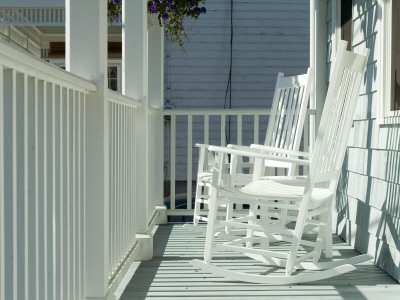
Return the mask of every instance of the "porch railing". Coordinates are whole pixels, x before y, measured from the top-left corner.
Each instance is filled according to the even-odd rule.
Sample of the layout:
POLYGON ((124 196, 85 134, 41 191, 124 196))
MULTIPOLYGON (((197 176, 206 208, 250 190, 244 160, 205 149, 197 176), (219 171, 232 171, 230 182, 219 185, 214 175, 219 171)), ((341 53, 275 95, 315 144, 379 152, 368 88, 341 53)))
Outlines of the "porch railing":
MULTIPOLYGON (((197 170, 198 150, 193 146, 197 143, 204 144, 225 145, 229 144, 248 145, 255 143, 263 143, 267 127, 270 109, 259 109, 180 109, 164 110, 165 148, 164 159, 165 177, 165 202, 168 208, 167 212, 168 216, 184 216, 193 214, 193 199, 197 170)), ((313 148, 314 134, 314 122, 315 110, 310 109, 307 113, 307 117, 305 122, 301 150, 308 151, 313 148)), ((297 172, 306 172, 302 168, 297 172)))
POLYGON ((110 171, 109 180, 110 178, 109 197, 110 201, 109 212, 110 235, 109 239, 110 252, 109 250, 110 284, 114 280, 124 262, 129 256, 136 246, 135 236, 136 232, 135 227, 135 192, 134 188, 135 174, 135 156, 133 155, 135 143, 135 120, 137 108, 142 106, 141 102, 124 96, 115 92, 109 91, 109 137, 110 171))
POLYGON ((0 299, 61 299, 82 299, 84 294, 84 245, 85 233, 82 229, 85 221, 85 109, 86 96, 97 89, 96 85, 18 51, 3 43, 0 44, 0 203, 0 299))
MULTIPOLYGON (((88 291, 87 278, 93 275, 102 278, 111 294, 125 272, 128 259, 132 259, 134 251, 140 251, 135 222, 139 203, 136 196, 135 161, 142 158, 135 156, 136 135, 135 122, 138 114, 148 114, 149 122, 154 123, 149 131, 153 135, 162 135, 162 112, 141 109, 142 103, 111 91, 106 92, 107 98, 105 102, 108 112, 104 125, 109 157, 97 163, 109 165, 107 203, 100 208, 95 207, 96 215, 91 212, 100 200, 94 199, 88 205, 88 177, 97 175, 88 163, 88 146, 103 145, 89 136, 88 124, 92 121, 89 116, 97 115, 96 105, 103 105, 97 96, 98 89, 95 84, 38 59, 0 40, 0 299, 85 299, 88 291), (95 240, 99 233, 108 237, 109 242, 100 253, 107 253, 105 257, 87 251, 89 240, 95 240), (99 264, 104 264, 104 274, 94 274, 95 270, 88 267, 88 255, 98 257, 99 264), (106 228, 87 229, 94 220, 90 218, 105 218, 106 228)), ((149 212, 154 213, 157 200, 151 199, 147 204, 149 212)), ((156 151, 148 158, 154 162, 153 156, 158 155, 156 151)), ((149 222, 154 223, 154 217, 148 217, 149 222)))

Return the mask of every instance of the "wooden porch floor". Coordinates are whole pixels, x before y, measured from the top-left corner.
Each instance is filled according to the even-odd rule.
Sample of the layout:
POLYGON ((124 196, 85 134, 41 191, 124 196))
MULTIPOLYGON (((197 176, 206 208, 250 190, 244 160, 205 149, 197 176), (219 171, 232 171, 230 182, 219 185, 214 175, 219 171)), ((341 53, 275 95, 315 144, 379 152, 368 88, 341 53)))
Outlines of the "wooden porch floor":
MULTIPOLYGON (((306 284, 295 284, 288 286, 252 284, 238 282, 234 282, 219 278, 195 269, 189 262, 195 258, 201 258, 204 244, 204 235, 194 234, 183 228, 181 224, 159 226, 154 238, 154 257, 152 261, 138 263, 134 263, 122 287, 117 291, 117 295, 121 300, 154 299, 239 299, 377 299, 400 299, 400 284, 370 262, 359 264, 357 270, 338 277, 306 284)), ((334 241, 334 257, 350 257, 358 253, 343 242, 339 237, 335 236, 334 241)), ((243 257, 224 255, 221 259, 221 264, 228 264, 238 269, 249 270, 249 260, 243 257)))

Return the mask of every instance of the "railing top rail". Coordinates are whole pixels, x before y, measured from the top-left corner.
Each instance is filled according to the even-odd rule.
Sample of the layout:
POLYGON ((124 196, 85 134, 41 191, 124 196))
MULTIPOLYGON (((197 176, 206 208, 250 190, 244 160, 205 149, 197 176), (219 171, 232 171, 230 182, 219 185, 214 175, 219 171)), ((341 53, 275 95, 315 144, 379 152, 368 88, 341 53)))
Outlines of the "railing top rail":
MULTIPOLYGON (((207 108, 203 109, 164 109, 164 115, 176 116, 181 115, 270 115, 271 111, 270 109, 261 108, 241 109, 222 109, 207 108)), ((308 109, 307 112, 308 115, 315 115, 316 109, 308 109)))
POLYGON ((163 110, 164 109, 160 108, 149 106, 148 108, 149 112, 156 113, 160 113, 162 114, 163 112, 163 110))
POLYGON ((2 3, 2 8, 65 8, 65 1, 63 0, 53 0, 51 1, 6 1, 2 3))
POLYGON ((0 64, 4 66, 29 75, 64 87, 73 89, 82 92, 89 92, 97 90, 97 85, 92 82, 75 75, 56 66, 39 59, 32 55, 5 42, 0 40, 0 64))
POLYGON ((108 90, 108 97, 109 101, 114 103, 119 104, 130 107, 135 108, 142 107, 143 105, 141 101, 136 99, 131 98, 111 90, 108 90))

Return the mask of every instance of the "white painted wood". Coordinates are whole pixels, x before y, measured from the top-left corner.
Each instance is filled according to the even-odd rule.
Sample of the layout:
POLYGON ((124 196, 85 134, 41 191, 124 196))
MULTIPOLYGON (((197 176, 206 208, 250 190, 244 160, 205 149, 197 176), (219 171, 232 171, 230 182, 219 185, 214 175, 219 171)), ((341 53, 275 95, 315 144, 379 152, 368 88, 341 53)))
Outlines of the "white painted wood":
POLYGON ((39 94, 38 90, 39 86, 38 80, 35 76, 34 89, 34 125, 35 147, 36 147, 35 152, 35 169, 34 173, 35 183, 35 236, 36 243, 35 244, 35 254, 36 252, 35 263, 36 267, 35 274, 36 298, 39 298, 40 290, 40 267, 39 263, 40 259, 39 249, 40 249, 39 217, 40 213, 39 212, 39 148, 39 119, 38 121, 39 113, 38 103, 39 101, 39 94))
MULTIPOLYGON (((310 172, 307 178, 305 186, 296 186, 278 183, 272 180, 256 180, 240 189, 221 182, 225 153, 239 154, 242 150, 212 146, 208 148, 217 155, 216 163, 213 169, 213 180, 211 186, 211 202, 208 220, 203 268, 216 274, 227 278, 257 283, 276 283, 277 278, 273 275, 256 275, 245 273, 236 273, 226 269, 210 265, 215 253, 221 248, 246 253, 261 254, 266 261, 268 257, 282 258, 285 253, 288 257, 284 266, 286 277, 282 278, 281 283, 300 282, 310 280, 316 280, 320 277, 316 274, 292 276, 296 265, 312 257, 314 263, 319 260, 333 199, 336 193, 340 169, 342 165, 345 152, 347 139, 361 83, 366 67, 369 50, 366 49, 359 55, 346 51, 347 42, 341 42, 335 63, 316 142, 314 154, 311 159, 310 172), (246 220, 231 218, 226 221, 217 220, 218 206, 229 203, 246 203, 251 207, 246 220), (261 248, 254 249, 252 239, 255 231, 261 231, 260 235, 268 237, 278 236, 280 240, 289 241, 288 247, 285 252, 261 248), (215 234, 221 226, 227 226, 231 234, 235 228, 248 228, 247 237, 239 236, 222 243, 215 240, 215 234), (307 224, 317 225, 314 247, 307 249, 300 249, 307 224), (259 206, 273 209, 273 213, 277 211, 277 218, 269 219, 268 223, 262 222, 257 226, 257 214, 253 213, 252 209, 259 206), (297 217, 294 230, 285 231, 284 235, 269 224, 285 227, 280 220, 281 214, 297 217), (325 187, 317 188, 315 184, 322 181, 326 183, 325 187), (287 209, 287 204, 293 205, 298 207, 287 209)), ((317 273, 321 276, 328 278, 343 273, 335 268, 317 273)), ((352 266, 343 267, 343 272, 353 270, 352 266)), ((265 154, 259 153, 258 158, 265 158, 265 154)), ((254 153, 249 152, 246 156, 255 157, 254 153)), ((260 217, 262 220, 264 210, 260 210, 260 217)), ((293 158, 298 160, 298 154, 293 158)), ((230 169, 236 169, 235 165, 230 169)), ((281 150, 277 149, 276 154, 281 150)))
MULTIPOLYGON (((2 7, 0 10, 0 15, 2 16, 0 24, 3 25, 34 25, 38 26, 43 25, 49 26, 60 25, 64 25, 65 15, 65 9, 60 7, 58 8, 20 8, 12 7, 8 8, 2 7)), ((52 4, 49 2, 50 6, 52 4)))
POLYGON ((171 143, 171 148, 170 163, 171 161, 170 168, 170 209, 175 209, 175 170, 176 150, 176 116, 172 114, 171 119, 171 140, 170 145, 171 143))
POLYGON ((193 123, 193 119, 191 115, 189 115, 188 118, 188 136, 187 141, 188 139, 187 146, 188 151, 187 156, 187 167, 188 165, 187 172, 187 207, 191 208, 192 204, 192 145, 192 139, 193 123))
POLYGON ((136 173, 135 180, 136 192, 135 199, 141 199, 137 202, 136 213, 136 233, 146 233, 147 229, 148 204, 149 200, 148 196, 149 186, 149 156, 148 152, 149 140, 149 129, 148 108, 149 104, 148 93, 148 46, 147 23, 147 2, 142 1, 127 2, 123 7, 122 54, 122 90, 124 95, 142 100, 143 106, 136 116, 136 143, 135 147, 136 163, 136 173))
POLYGON ((231 271, 222 269, 198 260, 194 260, 191 263, 194 265, 192 266, 203 269, 208 272, 224 277, 228 279, 249 282, 263 284, 271 284, 282 285, 298 283, 304 283, 312 281, 321 280, 347 273, 356 269, 353 265, 344 265, 333 268, 315 273, 311 273, 288 276, 280 275, 276 276, 270 275, 269 276, 249 274, 244 274, 240 272, 231 271))
POLYGON ((237 123, 237 143, 238 145, 242 145, 242 130, 243 124, 242 119, 242 115, 240 115, 236 118, 238 118, 237 123))
MULTIPOLYGON (((85 220, 86 238, 85 244, 86 248, 85 261, 85 297, 105 298, 108 288, 108 276, 110 272, 110 267, 108 263, 109 253, 109 219, 108 215, 109 207, 109 167, 108 110, 106 73, 107 61, 107 4, 105 0, 99 1, 87 1, 83 4, 75 0, 68 0, 66 4, 66 69, 85 78, 92 80, 97 84, 98 92, 89 95, 87 105, 86 128, 87 132, 86 139, 86 167, 87 174, 86 183, 86 216, 85 220), (90 42, 86 37, 91 36, 90 42), (98 218, 99 214, 105 218, 98 218)), ((70 189, 70 182, 68 177, 68 189, 70 189)), ((70 161, 68 161, 68 171, 70 168, 70 161)))
MULTIPOLYGON (((300 146, 300 142, 309 98, 311 84, 313 77, 311 68, 308 73, 303 75, 284 77, 284 73, 279 73, 276 84, 276 90, 274 96, 265 139, 264 145, 270 147, 284 149, 283 151, 298 150, 300 146)), ((256 159, 254 166, 252 168, 253 175, 249 174, 244 174, 243 169, 244 165, 237 163, 236 157, 233 152, 230 164, 238 166, 234 168, 230 167, 229 178, 225 180, 225 183, 233 186, 242 186, 250 181, 252 176, 257 179, 265 175, 265 167, 278 168, 288 168, 288 175, 293 176, 296 169, 296 165, 281 161, 256 159)), ((200 206, 210 195, 209 185, 211 184, 212 170, 213 167, 205 169, 206 165, 200 165, 197 177, 195 205, 193 220, 193 225, 197 227, 200 216, 200 206)), ((241 146, 242 138, 242 116, 240 113, 237 117, 237 140, 241 146)), ((228 219, 232 213, 233 204, 228 207, 227 214, 228 219)), ((200 156, 200 164, 205 162, 205 158, 200 156)), ((210 155, 202 149, 201 155, 210 155)), ((221 134, 221 140, 223 133, 225 137, 225 130, 221 134)), ((221 116, 222 120, 225 120, 225 116, 221 116)), ((223 123, 221 123, 221 128, 224 128, 223 123)))
MULTIPOLYGON (((220 144, 221 146, 225 146, 226 144, 226 117, 225 115, 221 115, 220 128, 221 128, 220 130, 221 134, 220 139, 220 144)), ((229 115, 228 118, 230 117, 229 115)))
MULTIPOLYGON (((13 223, 12 221, 13 229, 13 257, 18 257, 18 253, 17 251, 18 247, 17 238, 18 240, 17 217, 18 202, 17 193, 17 100, 16 89, 17 85, 16 80, 16 72, 14 69, 12 72, 12 129, 12 137, 13 135, 12 143, 13 147, 12 164, 13 171, 12 172, 13 183, 12 188, 13 197, 12 199, 13 204, 12 215, 13 223)), ((17 299, 18 295, 18 280, 21 278, 18 278, 18 260, 13 260, 13 299, 17 299)))
POLYGON ((156 15, 146 15, 146 19, 151 18, 154 25, 152 29, 148 28, 148 82, 150 83, 148 86, 149 117, 149 149, 151 149, 149 160, 149 185, 153 188, 149 188, 149 202, 148 219, 154 214, 155 206, 164 206, 164 191, 163 187, 164 177, 164 161, 163 157, 164 141, 164 131, 163 127, 164 119, 161 112, 164 106, 164 30, 160 26, 156 15))
POLYGON ((258 144, 259 142, 259 117, 258 115, 254 115, 254 135, 253 142, 254 144, 258 144))
POLYGON ((4 66, 17 70, 18 72, 22 72, 34 77, 38 75, 36 70, 41 70, 38 78, 42 80, 47 80, 56 84, 66 86, 73 85, 75 89, 84 92, 90 90, 96 90, 97 88, 95 84, 89 81, 74 75, 65 71, 60 68, 48 63, 44 63, 44 62, 31 56, 27 56, 25 51, 15 48, 10 48, 9 44, 3 41, 0 41, 0 48, 1 56, 4 60, 4 66), (22 64, 21 62, 26 62, 22 64))
MULTIPOLYGON (((5 274, 6 270, 5 265, 5 221, 5 202, 4 179, 5 176, 4 171, 4 138, 5 134, 4 129, 4 122, 2 121, 0 124, 0 246, 0 263, 3 267, 0 270, 0 298, 5 299, 5 274)), ((4 97, 3 93, 0 93, 0 119, 4 120, 4 112, 5 114, 4 105, 4 97)), ((0 90, 3 91, 4 89, 4 72, 3 65, 0 65, 0 90)))

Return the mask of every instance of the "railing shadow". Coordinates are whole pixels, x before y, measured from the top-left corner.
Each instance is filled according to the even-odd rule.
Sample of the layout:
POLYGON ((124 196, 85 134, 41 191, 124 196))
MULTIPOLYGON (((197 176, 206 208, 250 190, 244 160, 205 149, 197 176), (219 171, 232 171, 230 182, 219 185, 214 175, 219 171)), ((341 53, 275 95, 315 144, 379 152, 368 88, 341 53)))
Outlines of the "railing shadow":
MULTIPOLYGON (((390 285, 397 286, 396 282, 372 264, 364 264, 357 266, 357 270, 328 280, 322 280, 304 284, 282 285, 267 285, 246 283, 228 280, 197 270, 190 265, 190 259, 201 257, 204 245, 204 236, 195 234, 185 229, 180 224, 159 226, 154 238, 154 257, 152 261, 141 262, 122 295, 120 300, 137 299, 218 299, 263 299, 286 298, 294 299, 307 297, 319 299, 369 299, 363 287, 367 286, 370 291, 375 285, 379 290, 379 286, 390 285)), ((261 272, 267 272, 264 265, 258 264, 247 258, 229 254, 216 257, 215 264, 234 269, 261 272)), ((339 237, 335 236, 334 240, 335 250, 335 257, 350 257, 358 254, 352 248, 346 245, 339 237)))
POLYGON ((154 236, 154 250, 153 254, 154 256, 151 261, 147 261, 141 262, 135 273, 126 287, 119 300, 128 299, 145 299, 148 292, 156 276, 162 261, 163 256, 169 240, 173 226, 161 226, 157 230, 154 236))

